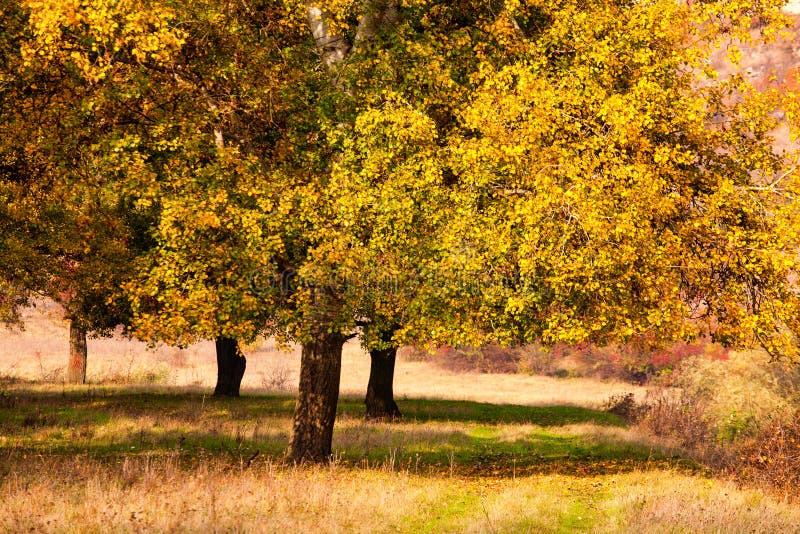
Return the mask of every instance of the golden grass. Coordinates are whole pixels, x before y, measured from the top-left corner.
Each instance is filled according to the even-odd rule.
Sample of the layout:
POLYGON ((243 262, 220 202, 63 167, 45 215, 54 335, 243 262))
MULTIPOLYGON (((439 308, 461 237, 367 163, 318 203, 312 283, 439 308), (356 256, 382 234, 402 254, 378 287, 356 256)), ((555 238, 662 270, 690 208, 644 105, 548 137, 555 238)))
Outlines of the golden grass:
MULTIPOLYGON (((464 420, 409 420, 379 425, 348 415, 339 420, 334 438, 335 462, 326 467, 288 465, 280 459, 290 431, 290 411, 281 398, 216 400, 193 396, 115 392, 56 392, 19 385, 8 388, 16 413, 30 416, 30 422, 18 427, 0 419, 0 532, 210 532, 627 532, 790 532, 800 524, 800 510, 756 491, 742 490, 723 480, 706 478, 690 470, 669 468, 673 461, 634 429, 593 422, 547 426, 528 423, 482 421, 470 415, 464 420)), ((430 408, 447 417, 449 405, 430 401, 430 408)))
POLYGON ((681 476, 666 476, 662 473, 650 472, 641 474, 617 476, 610 490, 610 497, 604 504, 604 511, 616 520, 610 525, 611 529, 623 532, 710 532, 759 532, 792 533, 800 532, 800 507, 769 498, 759 491, 738 489, 733 483, 718 479, 681 476))
POLYGON ((585 378, 559 378, 525 375, 504 375, 469 373, 453 373, 436 368, 425 362, 400 361, 397 366, 395 381, 395 390, 400 397, 419 398, 443 398, 459 400, 471 400, 498 404, 509 403, 531 405, 541 405, 562 404, 599 408, 612 396, 632 392, 639 399, 646 397, 646 388, 616 381, 601 381, 585 378))
POLYGON ((269 461, 255 461, 250 465, 239 461, 203 460, 187 466, 170 457, 132 456, 112 465, 82 455, 72 458, 18 458, 11 463, 19 471, 0 480, 3 504, 0 508, 0 529, 9 532, 212 532, 571 532, 797 532, 800 524, 800 510, 751 491, 743 491, 726 482, 695 477, 668 470, 588 477, 553 475, 501 478, 430 477, 382 466, 364 469, 357 466, 295 467, 269 461))
POLYGON ((145 531, 168 532, 307 532, 321 529, 327 532, 373 532, 396 529, 404 515, 432 496, 443 483, 411 476, 375 471, 354 472, 348 469, 280 466, 269 462, 254 464, 248 467, 216 461, 203 461, 186 470, 169 458, 127 457, 121 464, 109 465, 84 457, 63 461, 30 461, 27 474, 6 477, 0 485, 4 500, 0 512, 0 530, 11 532, 33 531, 128 532, 145 531))

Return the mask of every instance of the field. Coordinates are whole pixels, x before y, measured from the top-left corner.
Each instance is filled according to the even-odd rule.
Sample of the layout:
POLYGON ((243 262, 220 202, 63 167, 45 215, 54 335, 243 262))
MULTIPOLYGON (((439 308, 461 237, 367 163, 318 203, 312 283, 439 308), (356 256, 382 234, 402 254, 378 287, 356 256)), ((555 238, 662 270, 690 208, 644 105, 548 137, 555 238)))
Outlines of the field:
POLYGON ((355 343, 345 349, 340 408, 334 440, 335 460, 325 467, 293 466, 281 459, 288 442, 299 358, 297 352, 280 352, 268 340, 248 348, 248 366, 241 399, 217 399, 207 396, 215 376, 212 346, 203 344, 180 350, 163 347, 150 352, 141 344, 117 338, 90 341, 89 386, 73 387, 59 383, 59 371, 66 359, 66 330, 55 309, 43 304, 28 313, 26 332, 3 332, 0 349, 0 527, 3 531, 168 532, 198 531, 301 532, 800 532, 800 509, 753 489, 741 488, 708 472, 601 408, 608 397, 628 391, 644 397, 646 390, 622 383, 540 377, 446 373, 422 361, 398 361, 396 392, 405 419, 395 423, 364 422, 362 399, 368 372, 368 358, 355 343))

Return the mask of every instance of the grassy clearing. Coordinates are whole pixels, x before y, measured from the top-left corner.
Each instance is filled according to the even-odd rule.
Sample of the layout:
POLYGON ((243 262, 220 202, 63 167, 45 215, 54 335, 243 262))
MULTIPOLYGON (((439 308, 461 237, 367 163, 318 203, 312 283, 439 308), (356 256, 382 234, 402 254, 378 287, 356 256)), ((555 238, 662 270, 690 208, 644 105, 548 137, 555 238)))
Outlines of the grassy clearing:
MULTIPOLYGON (((20 389, 10 391, 5 407, 0 408, 0 443, 5 449, 56 454, 87 454, 94 457, 122 454, 168 455, 177 450, 184 456, 228 454, 246 456, 257 452, 278 459, 287 447, 294 401, 290 396, 254 396, 237 399, 219 399, 192 393, 135 393, 94 388, 86 391, 74 390, 57 391, 20 389)), ((447 468, 448 473, 492 464, 494 469, 532 469, 551 464, 561 469, 594 459, 624 462, 654 460, 650 449, 627 437, 618 417, 604 412, 580 407, 534 407, 437 400, 417 400, 404 403, 405 419, 401 422, 380 425, 364 422, 362 400, 346 396, 340 403, 335 442, 337 460, 349 464, 371 464, 392 461, 416 466, 414 470, 447 468), (598 431, 586 438, 573 429, 579 426, 598 431)))
POLYGON ((758 493, 740 490, 726 482, 708 478, 695 465, 655 446, 610 414, 588 408, 497 405, 465 401, 417 400, 404 402, 406 419, 395 424, 365 423, 360 398, 345 397, 342 402, 334 440, 337 461, 326 467, 296 467, 282 462, 290 430, 293 399, 286 395, 249 396, 236 400, 218 400, 194 393, 132 391, 116 388, 62 389, 21 384, 7 387, 0 406, 0 529, 7 531, 127 531, 212 531, 439 532, 527 532, 621 531, 708 532, 748 530, 786 532, 798 531, 800 511, 758 493))
MULTIPOLYGON (((248 366, 241 400, 218 400, 203 394, 212 388, 215 376, 213 348, 206 343, 182 350, 163 347, 153 352, 134 342, 117 338, 90 341, 88 388, 60 385, 59 372, 66 362, 67 333, 62 323, 28 311, 26 332, 6 332, 0 342, 0 532, 68 532, 215 531, 272 532, 800 532, 799 508, 754 490, 742 490, 674 452, 641 429, 627 427, 619 418, 598 409, 613 395, 631 392, 641 401, 647 389, 617 382, 520 375, 459 374, 438 370, 425 361, 399 360, 394 390, 406 418, 397 423, 375 424, 364 422, 362 400, 369 372, 368 356, 355 344, 347 344, 343 358, 342 397, 334 439, 335 463, 325 467, 296 467, 282 462, 290 432, 300 354, 280 352, 267 341, 248 347, 248 366)), ((720 392, 720 376, 702 372, 720 392)))

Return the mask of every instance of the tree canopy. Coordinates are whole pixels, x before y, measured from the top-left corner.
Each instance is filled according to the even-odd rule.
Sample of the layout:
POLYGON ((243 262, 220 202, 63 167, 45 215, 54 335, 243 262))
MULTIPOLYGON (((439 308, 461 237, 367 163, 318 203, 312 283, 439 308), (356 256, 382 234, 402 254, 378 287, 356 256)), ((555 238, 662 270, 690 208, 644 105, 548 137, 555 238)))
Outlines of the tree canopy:
POLYGON ((248 340, 265 333, 303 344, 303 371, 291 454, 296 461, 329 456, 342 344, 359 329, 368 348, 401 343, 568 342, 640 339, 652 343, 707 334, 731 345, 760 344, 777 357, 798 358, 798 253, 800 249, 797 154, 777 152, 772 138, 782 116, 795 131, 800 124, 797 94, 775 89, 756 91, 742 74, 721 80, 707 65, 710 51, 724 44, 736 60, 735 42, 775 38, 785 24, 777 2, 714 1, 684 4, 671 1, 358 1, 132 2, 99 0, 91 2, 3 2, 3 31, 2 118, 12 130, 1 142, 5 213, 21 222, 0 227, 14 257, 33 266, 21 272, 2 262, 3 278, 23 290, 41 288, 40 280, 53 280, 65 302, 91 316, 88 305, 116 303, 123 295, 137 336, 180 344, 204 338, 248 340))

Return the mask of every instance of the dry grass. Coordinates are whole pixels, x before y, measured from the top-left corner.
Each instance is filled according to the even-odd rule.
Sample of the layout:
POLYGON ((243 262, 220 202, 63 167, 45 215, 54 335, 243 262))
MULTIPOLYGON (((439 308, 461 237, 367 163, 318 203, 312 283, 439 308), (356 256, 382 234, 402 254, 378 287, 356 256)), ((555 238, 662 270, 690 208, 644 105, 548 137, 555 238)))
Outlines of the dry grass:
POLYGON ((205 343, 182 351, 168 347, 148 352, 143 345, 118 338, 90 341, 89 387, 66 386, 58 382, 57 369, 65 361, 67 332, 53 309, 35 310, 25 332, 8 334, 0 342, 0 392, 0 532, 602 532, 800 532, 800 509, 763 493, 739 488, 725 480, 711 477, 637 427, 626 427, 617 417, 597 410, 610 396, 631 392, 643 399, 647 390, 620 383, 510 375, 457 374, 436 370, 424 361, 399 361, 395 388, 406 419, 384 425, 364 422, 362 399, 368 376, 368 358, 356 343, 345 348, 341 408, 334 436, 335 461, 327 467, 295 466, 284 463, 294 401, 290 394, 256 396, 267 391, 294 390, 300 355, 281 353, 268 341, 249 347, 243 399, 223 400, 206 397, 215 377, 213 347, 205 343))
POLYGON ((114 465, 80 456, 68 459, 28 459, 18 464, 23 473, 5 477, 0 483, 4 499, 0 512, 0 530, 11 532, 150 532, 421 532, 798 532, 800 511, 767 498, 756 492, 739 490, 729 483, 689 476, 668 470, 588 477, 553 475, 501 478, 429 477, 383 466, 368 468, 338 466, 297 468, 267 461, 253 463, 201 461, 188 467, 171 458, 130 457, 114 465))
POLYGON ((538 405, 563 404, 596 408, 600 408, 610 396, 632 392, 639 398, 646 397, 646 388, 615 381, 601 381, 584 378, 557 378, 542 376, 518 375, 503 375, 468 373, 453 373, 434 368, 426 362, 410 362, 402 361, 397 364, 395 390, 402 397, 425 398, 443 398, 494 403, 514 403, 530 405, 538 405))
POLYGON ((201 461, 187 469, 171 458, 129 457, 113 466, 81 456, 68 460, 34 459, 25 465, 26 474, 6 477, 0 485, 5 499, 0 511, 0 530, 11 532, 31 531, 134 532, 150 531, 163 532, 306 532, 322 528, 328 532, 371 532, 396 529, 405 515, 436 494, 444 484, 413 476, 377 471, 354 472, 344 468, 295 468, 262 461, 248 466, 215 461, 201 461), (31 503, 37 503, 33 514, 31 503))
POLYGON ((800 533, 800 509, 787 503, 774 500, 757 491, 743 490, 726 481, 652 472, 641 474, 616 477, 610 492, 610 497, 604 505, 604 511, 617 520, 610 524, 610 531, 638 533, 645 532, 685 532, 689 533, 746 532, 800 533))
POLYGON ((204 532, 208 531, 263 532, 620 532, 732 532, 755 529, 760 532, 790 532, 800 524, 800 510, 755 491, 744 491, 725 481, 706 477, 669 452, 653 445, 649 437, 601 412, 574 408, 507 407, 438 400, 407 402, 408 418, 391 424, 366 423, 361 416, 360 399, 345 398, 334 438, 335 462, 325 467, 287 465, 281 458, 289 436, 292 398, 280 396, 219 400, 192 394, 169 394, 121 389, 61 390, 57 386, 6 385, 7 404, 0 409, 0 530, 11 532, 204 532))

